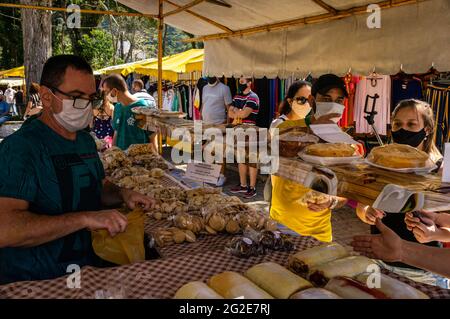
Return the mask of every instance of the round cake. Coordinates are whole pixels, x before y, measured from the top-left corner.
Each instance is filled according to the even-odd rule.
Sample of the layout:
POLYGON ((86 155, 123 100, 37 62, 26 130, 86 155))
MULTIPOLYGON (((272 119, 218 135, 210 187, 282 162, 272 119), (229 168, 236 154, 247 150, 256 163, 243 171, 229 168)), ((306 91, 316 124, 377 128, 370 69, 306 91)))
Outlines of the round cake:
POLYGON ((355 150, 350 144, 338 143, 323 143, 319 144, 311 145, 305 148, 305 153, 308 155, 322 157, 351 157, 355 154, 355 150))
POLYGON ((426 153, 408 145, 396 144, 391 144, 383 146, 374 148, 371 152, 368 158, 370 162, 382 166, 390 168, 421 168, 426 166, 430 156, 426 153))

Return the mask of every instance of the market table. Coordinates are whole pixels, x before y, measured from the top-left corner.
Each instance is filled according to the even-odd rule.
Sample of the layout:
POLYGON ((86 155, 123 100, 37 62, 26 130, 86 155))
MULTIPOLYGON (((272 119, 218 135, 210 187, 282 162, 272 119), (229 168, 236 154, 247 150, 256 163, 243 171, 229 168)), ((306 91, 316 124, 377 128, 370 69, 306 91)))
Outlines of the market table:
MULTIPOLYGON (((273 252, 268 255, 243 259, 235 257, 223 250, 198 252, 190 255, 183 255, 137 263, 130 265, 113 268, 101 269, 90 267, 84 267, 81 271, 81 289, 71 289, 67 287, 67 276, 52 280, 29 282, 21 282, 0 286, 0 298, 11 298, 20 299, 24 298, 39 299, 67 298, 76 299, 94 299, 98 290, 116 289, 123 286, 128 298, 152 298, 165 299, 172 298, 177 290, 184 284, 194 281, 205 281, 213 275, 226 271, 234 271, 242 273, 254 265, 264 262, 276 262, 286 267, 290 253, 284 252, 273 252)), ((431 297, 437 299, 450 298, 450 291, 427 285, 417 283, 391 273, 383 272, 422 291, 431 297)), ((294 239, 298 251, 310 248, 321 243, 310 237, 298 237, 294 239)))

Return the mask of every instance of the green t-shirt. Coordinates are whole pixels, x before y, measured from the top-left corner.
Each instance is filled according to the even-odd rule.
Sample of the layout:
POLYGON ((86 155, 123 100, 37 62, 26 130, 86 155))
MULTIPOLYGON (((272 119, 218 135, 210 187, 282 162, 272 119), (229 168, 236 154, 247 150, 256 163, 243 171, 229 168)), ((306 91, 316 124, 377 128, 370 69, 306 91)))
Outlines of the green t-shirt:
POLYGON ((147 107, 147 103, 143 100, 139 100, 127 106, 124 106, 120 103, 115 104, 114 109, 114 116, 112 124, 113 129, 115 130, 117 135, 116 140, 116 144, 120 149, 125 150, 132 144, 144 144, 149 142, 149 138, 147 133, 139 127, 134 115, 131 110, 132 108, 137 107, 147 107))
MULTIPOLYGON (((35 214, 55 216, 69 212, 94 211, 101 209, 101 203, 102 181, 105 176, 103 167, 98 155, 93 138, 85 131, 78 132, 75 142, 63 138, 38 119, 33 118, 25 122, 21 129, 5 139, 0 145, 0 197, 5 197, 19 199, 29 202, 29 210, 35 214)), ((98 265, 99 259, 93 252, 90 232, 86 230, 81 230, 65 237, 32 248, 0 248, 0 284, 25 280, 40 280, 54 278, 67 274, 67 265, 76 264, 81 267, 87 265, 98 265)))

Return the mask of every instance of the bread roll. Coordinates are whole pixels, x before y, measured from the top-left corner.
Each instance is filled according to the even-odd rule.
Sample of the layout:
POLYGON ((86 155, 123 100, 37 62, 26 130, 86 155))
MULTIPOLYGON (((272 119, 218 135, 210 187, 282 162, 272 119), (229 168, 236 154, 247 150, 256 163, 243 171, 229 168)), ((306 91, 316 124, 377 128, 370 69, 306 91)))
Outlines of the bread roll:
POLYGON ((368 160, 373 163, 378 165, 390 168, 418 168, 425 167, 430 156, 426 153, 408 145, 393 144, 383 146, 374 148, 369 155, 368 160))
POLYGON ((335 277, 329 281, 325 287, 325 289, 330 291, 340 296, 345 299, 389 299, 388 296, 378 289, 370 288, 358 281, 351 278, 345 277, 335 277))
POLYGON ((362 256, 352 256, 344 258, 335 260, 325 264, 319 265, 312 270, 309 280, 317 286, 322 287, 332 278, 340 276, 353 277, 359 274, 366 272, 369 265, 374 264, 374 261, 366 257, 362 256))
POLYGON ((216 275, 212 277, 208 280, 208 285, 218 293, 222 296, 227 299, 233 299, 241 297, 245 299, 274 299, 273 297, 253 283, 248 279, 241 275, 235 272, 223 272, 223 273, 216 275))
POLYGON ((289 268, 295 273, 304 277, 308 275, 311 269, 318 265, 332 261, 337 259, 346 257, 349 255, 346 249, 342 245, 335 243, 329 243, 306 250, 300 252, 296 254, 291 256, 289 260, 289 268))
POLYGON ((355 150, 350 144, 340 143, 324 143, 320 144, 316 144, 310 145, 305 148, 305 153, 309 155, 323 157, 351 157, 355 154, 355 150))
POLYGON ((275 263, 270 262, 257 265, 247 270, 245 276, 253 282, 276 298, 281 299, 287 299, 296 292, 313 286, 312 284, 306 280, 296 275, 282 266, 275 263))
POLYGON ((181 287, 175 294, 174 299, 223 299, 223 297, 218 294, 212 289, 202 282, 191 282, 181 287))
MULTIPOLYGON (((429 296, 409 285, 386 275, 380 273, 380 286, 381 287, 377 288, 390 298, 393 299, 429 299, 429 296)), ((356 279, 367 286, 367 281, 371 273, 364 273, 357 276, 356 279)))
POLYGON ((292 295, 290 299, 342 299, 341 297, 336 294, 325 289, 319 288, 310 288, 305 290, 295 293, 297 294, 292 295))

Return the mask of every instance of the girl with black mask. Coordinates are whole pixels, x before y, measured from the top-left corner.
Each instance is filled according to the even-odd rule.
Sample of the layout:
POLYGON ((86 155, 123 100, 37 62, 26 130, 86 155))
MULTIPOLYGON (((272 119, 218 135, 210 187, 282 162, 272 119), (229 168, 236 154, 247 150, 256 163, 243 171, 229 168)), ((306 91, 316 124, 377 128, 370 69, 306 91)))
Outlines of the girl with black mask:
MULTIPOLYGON (((416 100, 404 100, 399 103, 392 115, 392 139, 394 143, 401 144, 406 144, 428 153, 431 160, 440 166, 442 161, 442 156, 436 147, 433 141, 434 131, 434 120, 433 111, 427 103, 416 100)), ((375 225, 376 219, 382 219, 383 223, 397 233, 402 239, 413 242, 427 243, 426 245, 441 247, 441 244, 430 236, 430 240, 425 241, 406 223, 404 214, 383 212, 364 205, 358 204, 357 211, 358 217, 364 222, 371 225, 371 230, 372 234, 378 234, 379 232, 375 225)), ((447 288, 448 282, 446 279, 426 271, 419 269, 400 263, 389 263, 379 262, 382 267, 416 281, 447 288)))

